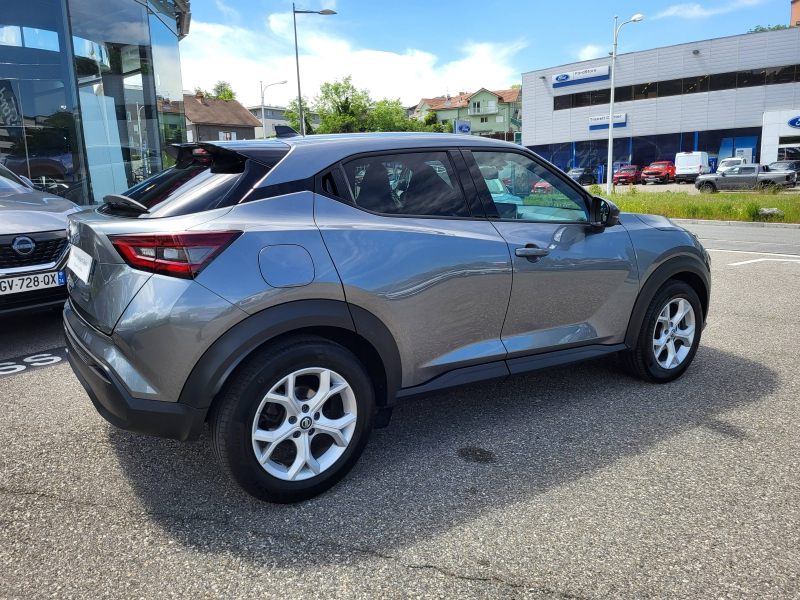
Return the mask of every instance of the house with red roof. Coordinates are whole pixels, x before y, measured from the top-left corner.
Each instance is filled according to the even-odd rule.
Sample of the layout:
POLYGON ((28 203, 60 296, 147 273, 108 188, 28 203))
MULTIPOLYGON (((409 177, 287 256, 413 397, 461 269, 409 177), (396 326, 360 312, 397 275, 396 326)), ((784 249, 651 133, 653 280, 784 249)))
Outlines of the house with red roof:
POLYGON ((421 99, 411 117, 423 121, 430 112, 435 112, 437 121, 443 124, 457 119, 470 122, 472 134, 496 137, 513 141, 514 133, 520 131, 522 121, 521 114, 521 89, 517 88, 492 91, 484 88, 474 92, 461 92, 456 95, 447 95, 421 99))

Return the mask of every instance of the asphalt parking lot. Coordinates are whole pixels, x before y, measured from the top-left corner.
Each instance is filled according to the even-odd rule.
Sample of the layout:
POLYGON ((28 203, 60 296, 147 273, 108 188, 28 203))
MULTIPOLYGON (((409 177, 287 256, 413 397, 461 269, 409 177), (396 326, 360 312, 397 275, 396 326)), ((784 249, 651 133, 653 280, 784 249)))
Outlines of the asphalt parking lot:
POLYGON ((613 357, 514 379, 501 386, 477 388, 398 408, 388 429, 376 431, 361 461, 339 486, 310 502, 288 506, 263 505, 240 492, 217 467, 207 435, 192 444, 142 437, 114 429, 97 414, 64 360, 38 366, 20 359, 62 346, 59 315, 50 312, 0 320, 0 360, 18 357, 26 369, 0 379, 0 598, 76 597, 314 598, 800 598, 800 323, 797 312, 800 283, 800 229, 690 225, 713 252, 712 310, 695 362, 682 380, 659 387, 630 378, 613 357))

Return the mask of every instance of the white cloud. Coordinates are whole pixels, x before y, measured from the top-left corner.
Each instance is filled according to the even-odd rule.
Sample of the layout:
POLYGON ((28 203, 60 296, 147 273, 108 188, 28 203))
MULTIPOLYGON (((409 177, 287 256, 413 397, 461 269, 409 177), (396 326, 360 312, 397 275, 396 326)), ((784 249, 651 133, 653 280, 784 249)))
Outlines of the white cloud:
MULTIPOLYGON (((445 63, 433 54, 420 49, 409 48, 402 53, 352 47, 351 42, 327 33, 325 18, 305 19, 299 33, 301 81, 304 95, 313 98, 321 84, 350 75, 356 88, 367 88, 374 99, 399 97, 405 105, 414 105, 422 97, 476 90, 482 87, 503 89, 520 80, 520 70, 513 65, 514 56, 527 45, 524 41, 500 43, 470 42, 461 47, 461 57, 445 63)), ((240 27, 193 21, 190 35, 180 43, 183 87, 191 90, 198 86, 209 90, 219 78, 229 81, 244 105, 257 105, 260 101, 259 79, 265 84, 285 80, 288 84, 269 87, 265 93, 265 102, 285 105, 297 94, 297 85, 291 13, 277 13, 269 16, 263 28, 257 31, 240 27)))
POLYGON ((235 9, 227 5, 221 0, 216 0, 216 5, 218 9, 223 15, 227 20, 237 21, 241 18, 239 12, 235 9))
POLYGON ((578 55, 580 61, 591 60, 589 59, 599 58, 605 55, 607 52, 603 47, 589 44, 579 50, 578 55))
POLYGON ((686 3, 671 6, 655 15, 652 19, 658 19, 668 17, 697 18, 703 18, 731 12, 742 9, 753 7, 763 3, 765 0, 731 0, 725 4, 714 7, 705 7, 696 3, 686 3))

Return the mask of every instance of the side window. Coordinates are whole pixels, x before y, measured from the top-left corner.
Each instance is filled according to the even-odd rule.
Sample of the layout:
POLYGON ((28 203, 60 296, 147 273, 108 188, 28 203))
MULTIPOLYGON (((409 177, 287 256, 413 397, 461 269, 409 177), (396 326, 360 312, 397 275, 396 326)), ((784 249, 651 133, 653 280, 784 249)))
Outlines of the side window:
POLYGON ((414 153, 373 156, 352 160, 344 165, 346 176, 350 183, 356 204, 360 207, 373 212, 392 215, 438 216, 451 217, 469 217, 470 214, 446 152, 421 152, 414 153))
POLYGON ((755 167, 740 167, 739 170, 740 174, 754 174, 755 172, 755 167))
POLYGON ((730 169, 727 172, 728 175, 738 175, 740 170, 740 168, 738 167, 734 167, 730 169))
MULTIPOLYGON (((541 165, 520 154, 505 152, 490 152, 472 151, 484 182, 500 217, 504 219, 513 219, 529 221, 589 221, 584 197, 567 183, 541 165)), ((484 192, 483 197, 489 199, 484 192)))

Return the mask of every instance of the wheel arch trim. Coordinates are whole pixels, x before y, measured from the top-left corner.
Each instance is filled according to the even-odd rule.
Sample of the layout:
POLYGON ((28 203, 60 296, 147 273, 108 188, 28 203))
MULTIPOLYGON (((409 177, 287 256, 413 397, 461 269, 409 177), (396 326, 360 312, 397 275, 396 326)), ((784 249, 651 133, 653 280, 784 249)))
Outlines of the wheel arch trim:
POLYGON ((247 357, 268 342, 280 336, 294 332, 314 334, 314 330, 336 330, 363 338, 369 343, 379 356, 386 374, 386 398, 391 406, 394 402, 394 397, 399 386, 400 369, 400 356, 393 338, 384 324, 376 317, 364 309, 355 310, 356 315, 351 315, 351 309, 346 302, 335 300, 299 300, 271 307, 247 317, 229 329, 207 349, 194 366, 182 389, 178 402, 200 409, 208 410, 231 376, 247 357))
POLYGON ((667 259, 650 274, 643 283, 631 314, 625 338, 625 344, 630 348, 635 347, 638 335, 647 310, 657 290, 668 280, 682 274, 688 274, 699 279, 703 289, 698 291, 691 280, 685 282, 695 288, 703 308, 703 326, 707 317, 710 301, 710 278, 708 270, 699 257, 688 254, 681 254, 667 259))

